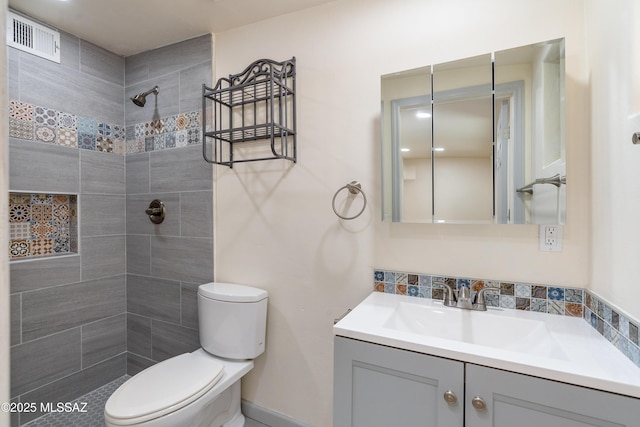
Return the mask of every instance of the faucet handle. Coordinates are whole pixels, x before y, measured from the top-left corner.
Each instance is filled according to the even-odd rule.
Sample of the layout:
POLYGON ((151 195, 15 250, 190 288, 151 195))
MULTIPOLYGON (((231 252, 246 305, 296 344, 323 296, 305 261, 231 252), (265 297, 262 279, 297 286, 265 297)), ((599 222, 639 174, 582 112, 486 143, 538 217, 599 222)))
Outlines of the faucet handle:
POLYGON ((457 296, 455 292, 453 287, 447 283, 442 281, 434 281, 431 286, 439 286, 444 288, 446 292, 443 302, 445 306, 453 306, 453 307, 457 306, 457 296))
POLYGON ((499 288, 492 288, 482 287, 476 294, 473 303, 474 309, 482 311, 486 311, 486 304, 485 295, 484 295, 486 291, 499 291, 499 288))

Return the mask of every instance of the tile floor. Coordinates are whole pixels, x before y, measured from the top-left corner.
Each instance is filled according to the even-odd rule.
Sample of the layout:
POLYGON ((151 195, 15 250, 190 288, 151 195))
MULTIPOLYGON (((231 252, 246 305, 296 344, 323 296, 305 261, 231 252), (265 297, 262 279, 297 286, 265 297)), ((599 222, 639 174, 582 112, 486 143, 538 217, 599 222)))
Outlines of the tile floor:
POLYGON ((125 375, 75 400, 74 403, 86 402, 87 413, 67 413, 63 412, 55 413, 50 413, 23 425, 25 427, 104 427, 104 406, 108 398, 120 385, 130 377, 125 375))
MULTIPOLYGON (((130 377, 125 375, 104 386, 97 389, 75 400, 73 403, 86 402, 87 413, 51 413, 23 425, 22 427, 104 427, 104 418, 103 416, 104 406, 108 398, 120 385, 130 377)), ((248 418, 246 420, 245 427, 270 427, 248 418)))

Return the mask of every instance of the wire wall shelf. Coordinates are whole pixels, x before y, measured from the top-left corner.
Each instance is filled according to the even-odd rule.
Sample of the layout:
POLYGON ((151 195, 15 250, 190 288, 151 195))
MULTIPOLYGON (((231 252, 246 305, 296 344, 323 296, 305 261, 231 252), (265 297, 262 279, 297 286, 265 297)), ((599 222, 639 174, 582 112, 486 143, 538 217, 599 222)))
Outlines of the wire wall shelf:
POLYGON ((296 162, 297 157, 295 81, 295 57, 289 60, 281 62, 265 59, 255 61, 240 73, 219 79, 214 88, 203 85, 202 94, 203 157, 207 162, 232 167, 236 163, 276 159, 285 159, 296 162), (241 143, 254 142, 268 142, 268 149, 261 149, 251 144, 242 147, 241 143))

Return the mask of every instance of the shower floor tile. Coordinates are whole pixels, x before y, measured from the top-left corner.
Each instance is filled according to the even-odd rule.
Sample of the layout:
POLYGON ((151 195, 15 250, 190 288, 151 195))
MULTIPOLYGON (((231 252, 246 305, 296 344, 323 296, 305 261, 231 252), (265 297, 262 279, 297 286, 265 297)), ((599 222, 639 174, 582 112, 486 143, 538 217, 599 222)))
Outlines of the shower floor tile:
POLYGON ((109 396, 123 383, 131 377, 125 375, 73 401, 73 403, 87 403, 86 408, 87 412, 81 413, 73 412, 69 413, 61 412, 48 414, 34 420, 22 426, 23 427, 104 427, 104 406, 109 396))

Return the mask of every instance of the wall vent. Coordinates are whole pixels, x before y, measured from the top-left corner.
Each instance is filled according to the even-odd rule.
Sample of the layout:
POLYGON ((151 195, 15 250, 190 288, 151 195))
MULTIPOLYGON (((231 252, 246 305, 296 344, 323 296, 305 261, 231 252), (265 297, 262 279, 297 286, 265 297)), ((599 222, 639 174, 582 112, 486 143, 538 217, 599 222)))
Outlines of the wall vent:
POLYGON ((60 33, 17 14, 11 12, 7 12, 7 45, 32 54, 60 64, 60 33))

